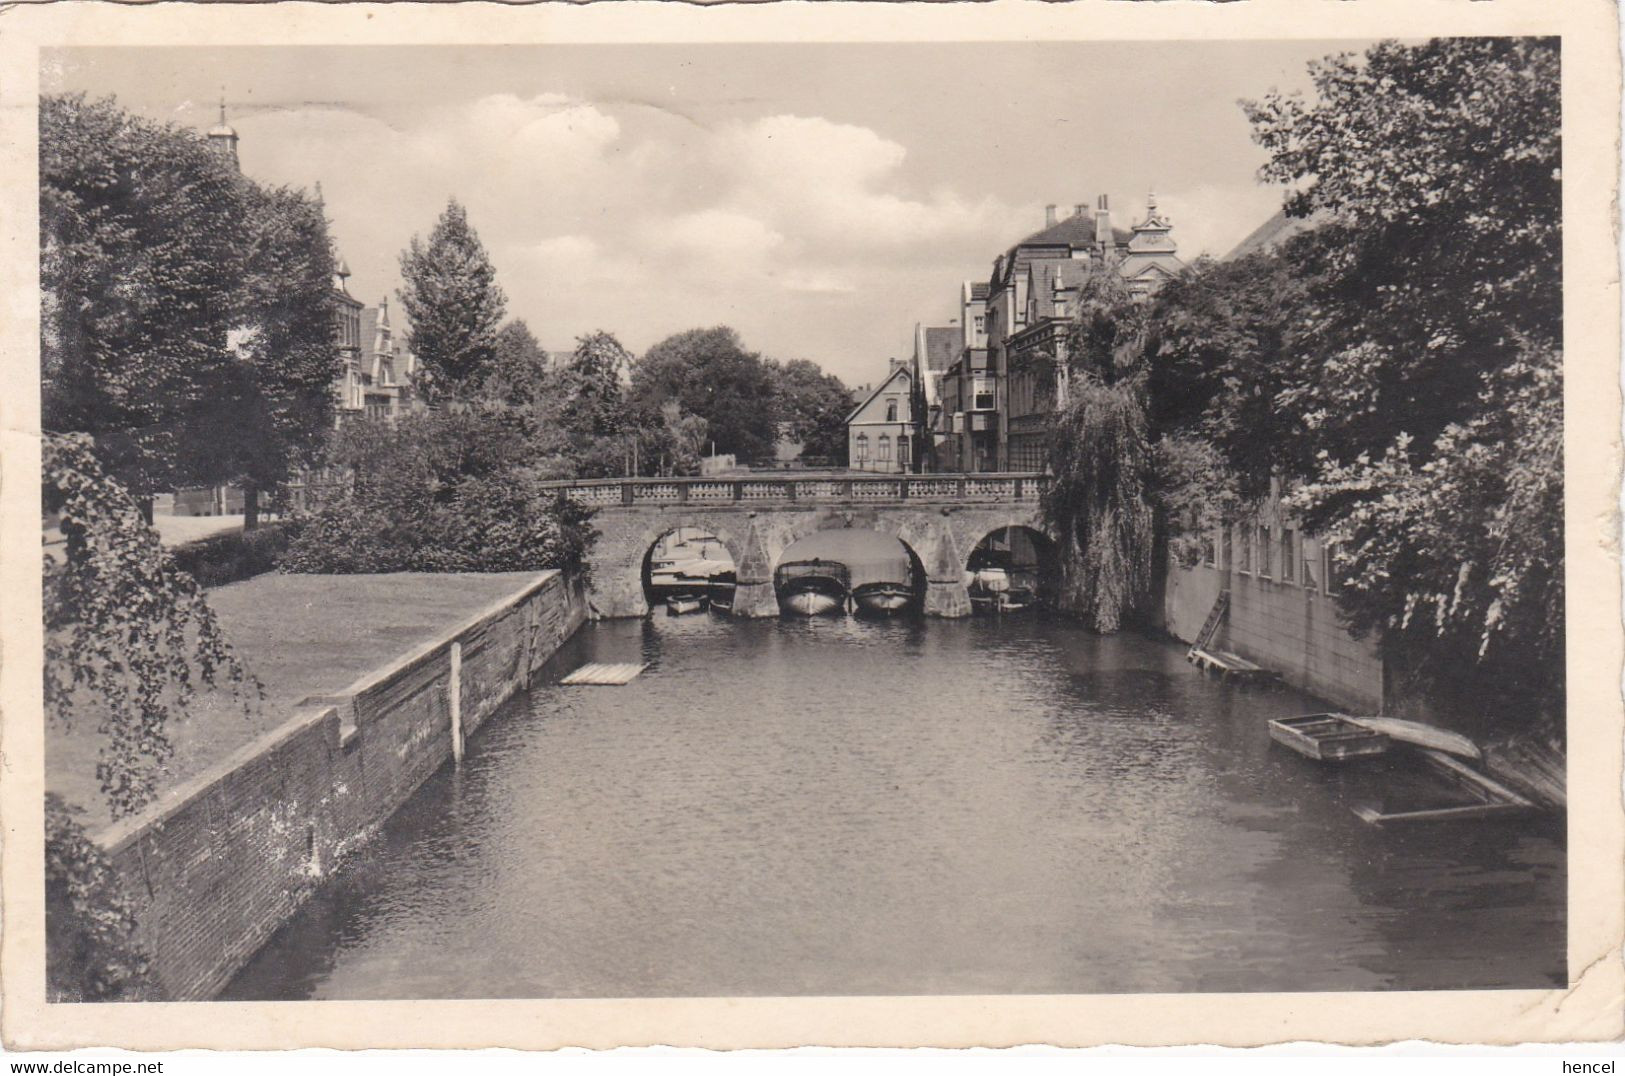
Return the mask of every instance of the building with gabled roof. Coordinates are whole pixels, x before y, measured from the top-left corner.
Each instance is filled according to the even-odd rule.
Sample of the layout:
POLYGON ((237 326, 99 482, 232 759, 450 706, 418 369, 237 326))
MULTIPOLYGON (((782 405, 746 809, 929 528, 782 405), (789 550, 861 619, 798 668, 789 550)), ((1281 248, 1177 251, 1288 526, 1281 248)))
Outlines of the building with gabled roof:
POLYGON ((914 413, 916 397, 912 364, 892 359, 887 376, 854 407, 847 417, 849 468, 876 473, 907 473, 912 472, 915 440, 921 427, 914 413))

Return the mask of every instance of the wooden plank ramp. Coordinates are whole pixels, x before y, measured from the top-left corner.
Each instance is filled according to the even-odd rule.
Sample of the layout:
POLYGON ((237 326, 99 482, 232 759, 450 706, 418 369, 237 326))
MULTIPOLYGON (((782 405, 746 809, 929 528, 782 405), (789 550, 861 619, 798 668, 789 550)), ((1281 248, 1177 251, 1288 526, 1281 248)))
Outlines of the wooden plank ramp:
POLYGON ((559 681, 565 685, 623 685, 629 683, 648 667, 646 663, 590 663, 580 667, 559 681))
POLYGON ((1277 674, 1228 651, 1191 648, 1186 658, 1204 673, 1216 673, 1223 679, 1234 679, 1244 682, 1266 682, 1276 679, 1277 674))

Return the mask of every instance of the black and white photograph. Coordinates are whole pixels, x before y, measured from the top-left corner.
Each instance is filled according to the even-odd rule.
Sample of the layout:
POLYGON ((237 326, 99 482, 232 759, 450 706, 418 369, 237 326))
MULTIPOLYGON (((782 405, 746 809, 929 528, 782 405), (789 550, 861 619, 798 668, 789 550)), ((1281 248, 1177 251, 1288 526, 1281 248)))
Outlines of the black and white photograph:
MULTIPOLYGON (((1550 33, 1341 34, 1243 38, 471 43, 98 43, 37 51, 37 344, 42 678, 37 690, 43 830, 43 961, 30 973, 52 1013, 196 1002, 198 1023, 253 1002, 1251 995, 1563 993, 1581 978, 1573 931, 1617 930, 1617 910, 1577 926, 1571 887, 1592 853, 1618 860, 1613 817, 1581 844, 1570 817, 1575 601, 1592 601, 1618 632, 1615 524, 1566 512, 1577 458, 1564 400, 1579 357, 1617 388, 1616 324, 1576 356, 1574 288, 1617 319, 1617 286, 1565 263, 1572 38, 1550 33), (1603 565, 1578 583, 1565 553, 1581 542, 1603 565)), ((1618 753, 1616 644, 1597 637, 1586 743, 1618 753)), ((1617 401, 1606 398, 1588 486, 1617 480, 1617 401)))

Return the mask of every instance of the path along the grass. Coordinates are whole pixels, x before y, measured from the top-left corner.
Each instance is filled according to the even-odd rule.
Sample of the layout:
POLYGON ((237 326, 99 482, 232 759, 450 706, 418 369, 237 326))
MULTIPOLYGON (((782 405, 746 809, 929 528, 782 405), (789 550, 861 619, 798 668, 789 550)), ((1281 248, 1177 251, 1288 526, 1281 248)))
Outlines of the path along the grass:
MULTIPOLYGON (((296 704, 309 696, 337 692, 364 674, 440 636, 535 578, 535 573, 452 574, 306 575, 271 573, 209 591, 207 600, 218 616, 236 653, 265 688, 264 701, 254 700, 245 715, 243 704, 222 690, 199 696, 187 717, 170 719, 167 730, 176 748, 164 784, 182 781, 289 719, 296 704)), ((89 715, 70 730, 48 725, 46 732, 47 788, 85 810, 83 821, 93 826, 111 818, 94 772, 102 739, 89 715)))

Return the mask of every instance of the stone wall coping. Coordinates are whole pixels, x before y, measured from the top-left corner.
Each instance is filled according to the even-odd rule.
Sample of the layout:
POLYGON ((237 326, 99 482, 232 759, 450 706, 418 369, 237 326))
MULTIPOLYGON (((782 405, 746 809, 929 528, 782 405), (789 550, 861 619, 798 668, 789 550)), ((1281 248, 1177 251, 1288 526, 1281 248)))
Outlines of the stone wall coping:
POLYGON ((561 573, 557 568, 541 572, 435 638, 365 674, 338 692, 311 696, 296 704, 291 718, 163 792, 141 812, 114 822, 94 836, 94 841, 110 854, 117 853, 147 828, 155 828, 237 770, 332 714, 343 724, 339 706, 431 656, 465 634, 499 616, 535 594, 561 573))
POLYGON ((140 812, 112 823, 92 838, 109 855, 119 852, 141 833, 151 828, 159 828, 168 818, 182 810, 232 773, 314 725, 337 715, 334 705, 299 705, 288 720, 216 761, 194 775, 161 792, 155 800, 140 812))
POLYGON ((506 613, 519 603, 533 596, 562 572, 558 569, 549 569, 538 573, 514 590, 490 603, 455 626, 383 665, 371 670, 337 691, 310 696, 300 702, 301 706, 341 703, 364 693, 428 658, 469 632, 506 613))

